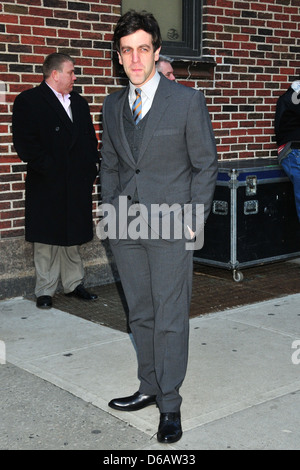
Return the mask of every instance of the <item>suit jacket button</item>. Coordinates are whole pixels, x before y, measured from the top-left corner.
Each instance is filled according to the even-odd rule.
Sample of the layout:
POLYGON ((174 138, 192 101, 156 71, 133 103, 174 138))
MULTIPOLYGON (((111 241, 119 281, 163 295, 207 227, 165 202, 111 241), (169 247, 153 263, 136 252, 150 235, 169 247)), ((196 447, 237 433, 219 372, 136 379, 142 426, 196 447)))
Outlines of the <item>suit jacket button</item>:
POLYGON ((60 129, 60 127, 58 125, 55 129, 55 131, 59 131, 60 129))
POLYGON ((131 200, 131 196, 129 195, 127 196, 128 200, 131 200))
POLYGON ((140 170, 138 168, 136 171, 136 174, 139 174, 140 172, 140 170))

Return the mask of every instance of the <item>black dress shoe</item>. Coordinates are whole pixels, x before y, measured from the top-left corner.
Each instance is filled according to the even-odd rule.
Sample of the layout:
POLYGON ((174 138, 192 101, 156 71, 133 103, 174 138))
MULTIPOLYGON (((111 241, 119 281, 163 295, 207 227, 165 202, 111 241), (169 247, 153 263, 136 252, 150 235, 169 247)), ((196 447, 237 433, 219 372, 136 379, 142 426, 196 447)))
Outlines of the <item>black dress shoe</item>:
POLYGON ((159 426, 157 436, 157 440, 162 443, 173 443, 177 441, 182 437, 182 433, 180 413, 176 413, 161 413, 159 426))
POLYGON ((114 409, 124 411, 134 411, 142 409, 150 405, 156 404, 156 395, 148 395, 137 392, 132 395, 127 397, 119 398, 114 399, 109 402, 109 406, 114 409))
POLYGON ((92 294, 87 291, 83 285, 84 284, 79 284, 75 289, 73 292, 65 294, 65 295, 70 296, 75 296, 85 300, 95 300, 99 297, 95 294, 92 294))
POLYGON ((37 307, 43 309, 50 309, 52 306, 52 297, 47 295, 45 295, 37 297, 36 304, 37 307))

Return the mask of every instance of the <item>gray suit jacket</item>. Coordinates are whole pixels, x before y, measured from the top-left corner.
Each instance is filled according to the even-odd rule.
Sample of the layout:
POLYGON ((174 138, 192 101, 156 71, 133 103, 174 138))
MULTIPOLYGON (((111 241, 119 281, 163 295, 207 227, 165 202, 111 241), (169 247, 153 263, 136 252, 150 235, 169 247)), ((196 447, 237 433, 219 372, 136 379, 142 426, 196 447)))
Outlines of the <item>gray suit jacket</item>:
POLYGON ((105 99, 103 107, 103 124, 101 178, 102 202, 112 204, 118 209, 119 196, 126 196, 129 206, 136 191, 140 202, 150 209, 150 204, 191 204, 194 209, 196 204, 204 204, 204 217, 206 221, 210 211, 217 175, 217 154, 214 136, 203 93, 194 89, 172 82, 162 75, 153 102, 144 132, 144 136, 137 161, 133 157, 125 135, 123 121, 123 108, 128 96, 129 87, 110 95, 105 99))

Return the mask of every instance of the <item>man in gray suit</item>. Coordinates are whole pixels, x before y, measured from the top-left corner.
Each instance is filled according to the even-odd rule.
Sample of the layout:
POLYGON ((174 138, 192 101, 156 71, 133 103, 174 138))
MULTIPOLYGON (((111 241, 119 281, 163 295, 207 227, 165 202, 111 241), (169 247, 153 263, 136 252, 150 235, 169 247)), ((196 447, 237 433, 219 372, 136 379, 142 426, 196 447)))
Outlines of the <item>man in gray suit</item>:
MULTIPOLYGON (((152 207, 190 207, 192 215, 191 224, 182 230, 192 238, 199 229, 196 206, 204 204, 204 219, 208 217, 214 192, 217 173, 217 155, 213 132, 204 97, 202 93, 169 80, 155 70, 155 62, 159 56, 161 41, 159 26, 151 13, 138 13, 131 10, 123 15, 118 22, 114 34, 114 42, 119 59, 129 79, 128 87, 107 97, 103 106, 103 129, 101 179, 103 203, 113 205, 121 218, 128 209, 128 224, 141 206, 148 214, 152 207), (120 210, 126 200, 126 210, 120 210)), ((136 345, 138 364, 139 389, 134 395, 112 399, 108 406, 118 410, 133 411, 155 404, 160 408, 160 419, 157 437, 159 442, 169 443, 178 441, 182 434, 180 414, 181 398, 179 390, 185 376, 188 356, 189 314, 192 284, 193 251, 187 248, 187 237, 176 237, 171 229, 169 238, 158 236, 149 218, 149 234, 140 237, 125 235, 123 230, 116 237, 111 234, 110 241, 128 304, 130 328, 136 345)))

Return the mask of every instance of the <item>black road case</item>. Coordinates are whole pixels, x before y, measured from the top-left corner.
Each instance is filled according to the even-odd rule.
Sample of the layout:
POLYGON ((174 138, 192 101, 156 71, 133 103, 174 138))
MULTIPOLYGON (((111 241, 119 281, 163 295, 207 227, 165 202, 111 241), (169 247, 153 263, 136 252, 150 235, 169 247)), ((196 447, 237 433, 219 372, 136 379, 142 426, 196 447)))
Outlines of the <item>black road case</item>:
POLYGON ((194 261, 204 264, 233 270, 233 279, 238 282, 244 278, 240 270, 242 268, 300 256, 300 224, 297 217, 294 198, 293 186, 284 172, 278 164, 277 159, 246 159, 234 161, 219 161, 219 170, 212 208, 205 227, 203 249, 194 251, 194 261))

